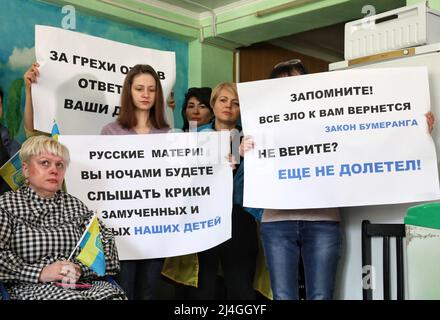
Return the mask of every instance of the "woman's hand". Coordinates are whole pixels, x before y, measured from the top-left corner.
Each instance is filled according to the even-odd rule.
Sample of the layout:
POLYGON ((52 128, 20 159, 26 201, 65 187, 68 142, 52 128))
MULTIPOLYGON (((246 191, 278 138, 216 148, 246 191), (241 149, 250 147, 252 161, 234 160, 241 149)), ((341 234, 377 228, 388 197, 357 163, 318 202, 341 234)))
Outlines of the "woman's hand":
POLYGON ((173 112, 175 108, 175 106, 174 93, 175 92, 171 91, 169 96, 168 97, 166 103, 167 101, 167 105, 173 112))
POLYGON ((39 76, 39 72, 38 68, 40 65, 36 62, 34 62, 31 66, 25 73, 23 77, 25 82, 26 89, 30 89, 32 84, 37 82, 37 77, 39 76))
POLYGON ((239 148, 239 152, 241 157, 244 157, 244 154, 248 151, 255 148, 255 144, 251 136, 244 136, 240 144, 239 148))
POLYGON ((35 61, 31 66, 25 73, 23 77, 25 84, 25 94, 26 92, 25 105, 23 123, 26 130, 30 132, 34 132, 33 111, 33 107, 31 89, 32 83, 37 83, 37 77, 39 76, 39 72, 38 68, 40 65, 35 61))
POLYGON ((57 261, 44 267, 41 272, 39 277, 39 281, 44 283, 45 282, 50 282, 59 281, 67 283, 76 283, 79 279, 82 273, 81 267, 69 261, 64 260, 62 261, 57 261))
POLYGON ((429 134, 431 134, 433 130, 435 119, 434 114, 430 111, 425 114, 425 116, 427 121, 428 129, 429 134))
POLYGON ((237 166, 238 163, 233 154, 230 153, 225 157, 228 162, 229 162, 232 169, 235 170, 237 166))

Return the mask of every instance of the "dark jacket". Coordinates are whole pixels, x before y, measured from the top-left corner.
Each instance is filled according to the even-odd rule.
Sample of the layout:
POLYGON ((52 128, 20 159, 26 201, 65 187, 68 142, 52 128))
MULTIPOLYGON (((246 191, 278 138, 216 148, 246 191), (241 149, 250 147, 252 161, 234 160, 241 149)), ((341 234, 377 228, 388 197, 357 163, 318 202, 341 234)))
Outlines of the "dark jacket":
MULTIPOLYGON (((0 139, 0 167, 4 165, 9 159, 10 158, 9 155, 8 151, 4 145, 2 141, 2 139, 0 139)), ((7 191, 11 190, 6 182, 0 177, 0 195, 7 191)))
POLYGON ((9 156, 9 158, 8 159, 12 157, 20 148, 20 144, 16 141, 10 138, 9 133, 7 128, 0 124, 0 139, 9 156))

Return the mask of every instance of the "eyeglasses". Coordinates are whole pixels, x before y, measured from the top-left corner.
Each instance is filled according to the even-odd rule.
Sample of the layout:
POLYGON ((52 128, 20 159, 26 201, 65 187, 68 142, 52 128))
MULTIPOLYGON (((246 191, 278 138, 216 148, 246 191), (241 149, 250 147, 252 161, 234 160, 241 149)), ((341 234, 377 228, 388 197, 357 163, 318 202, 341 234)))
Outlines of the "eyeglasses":
POLYGON ((292 59, 290 60, 281 62, 277 64, 272 68, 275 69, 280 67, 289 66, 290 66, 302 63, 300 59, 292 59))

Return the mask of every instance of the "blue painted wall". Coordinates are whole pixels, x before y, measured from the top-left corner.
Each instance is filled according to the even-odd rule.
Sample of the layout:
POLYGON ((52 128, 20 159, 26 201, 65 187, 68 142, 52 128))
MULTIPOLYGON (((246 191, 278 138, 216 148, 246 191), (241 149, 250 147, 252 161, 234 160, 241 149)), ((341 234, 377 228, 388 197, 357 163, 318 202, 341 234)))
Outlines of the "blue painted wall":
MULTIPOLYGON (((22 113, 24 106, 24 91, 22 77, 25 71, 35 59, 34 50, 34 28, 36 24, 52 26, 61 28, 63 19, 67 15, 62 13, 62 7, 43 3, 33 0, 0 0, 0 37, 1 41, 0 50, 0 85, 5 93, 3 106, 4 112, 1 122, 9 128, 13 136, 20 142, 24 140, 24 131, 22 123, 22 113)), ((184 42, 153 33, 121 23, 90 15, 76 10, 76 27, 74 31, 95 36, 142 47, 176 52, 176 81, 175 90, 176 108, 174 114, 175 127, 181 127, 183 122, 180 116, 180 109, 188 84, 187 78, 188 70, 188 44, 184 42)))

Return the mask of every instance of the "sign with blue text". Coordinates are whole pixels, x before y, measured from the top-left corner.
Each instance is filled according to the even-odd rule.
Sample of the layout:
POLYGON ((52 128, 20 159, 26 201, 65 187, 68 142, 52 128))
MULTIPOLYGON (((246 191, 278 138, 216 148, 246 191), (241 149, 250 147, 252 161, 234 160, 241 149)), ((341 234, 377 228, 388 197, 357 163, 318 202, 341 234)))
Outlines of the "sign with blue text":
POLYGON ((426 114, 430 109, 428 74, 426 67, 374 69, 339 71, 243 83, 238 84, 243 130, 244 134, 252 137, 255 147, 245 155, 244 192, 244 205, 250 207, 280 209, 318 208, 387 204, 434 200, 440 198, 437 162, 435 147, 427 126, 426 114))
POLYGON ((178 133, 135 135, 97 135, 90 136, 60 135, 58 140, 70 149, 71 162, 66 174, 66 185, 68 192, 82 200, 91 210, 96 211, 107 227, 113 228, 120 260, 142 259, 175 256, 203 251, 228 240, 231 236, 232 191, 232 170, 226 156, 230 151, 229 132, 205 132, 201 133, 178 133))

